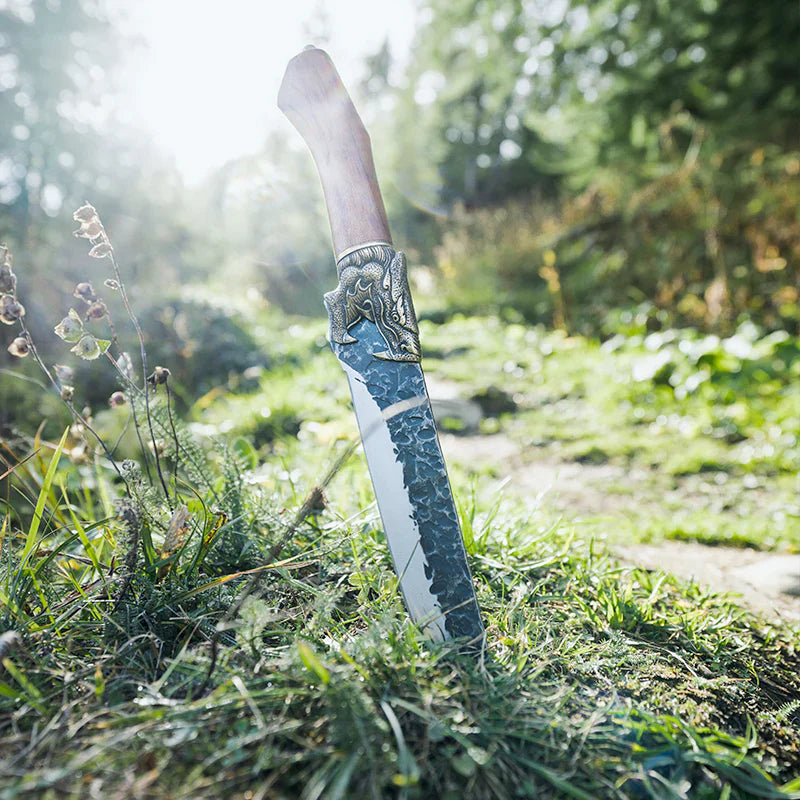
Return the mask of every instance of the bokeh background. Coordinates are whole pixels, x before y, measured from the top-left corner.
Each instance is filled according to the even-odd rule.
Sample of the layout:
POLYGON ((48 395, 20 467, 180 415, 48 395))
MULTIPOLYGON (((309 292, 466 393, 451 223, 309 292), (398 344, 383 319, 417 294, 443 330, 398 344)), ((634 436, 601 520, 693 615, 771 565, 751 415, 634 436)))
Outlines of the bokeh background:
POLYGON ((799 798, 800 786, 800 2, 796 0, 141 0, 0 0, 0 239, 13 253, 17 287, 0 251, 0 797, 345 798, 799 798), (427 645, 403 609, 342 369, 328 346, 322 296, 337 282, 323 200, 312 158, 275 103, 285 66, 307 43, 328 49, 368 128, 396 246, 407 251, 428 387, 488 638, 479 660, 427 645))
MULTIPOLYGON (((75 282, 95 279, 82 243, 70 238, 72 211, 87 200, 97 207, 112 238, 151 345, 179 351, 189 338, 203 355, 206 377, 259 362, 231 315, 242 303, 306 315, 322 314, 321 296, 335 280, 327 224, 314 167, 300 139, 276 109, 275 97, 287 60, 309 42, 329 49, 370 131, 395 239, 409 254, 419 311, 433 320, 459 313, 492 313, 599 338, 682 325, 729 335, 748 318, 765 331, 799 332, 800 159, 797 43, 800 39, 800 7, 796 2, 731 0, 581 3, 577 0, 416 0, 263 3, 230 0, 221 6, 178 0, 0 0, 0 237, 12 250, 31 329, 45 354, 58 345, 51 328, 68 311, 75 282)), ((31 401, 16 374, 35 366, 13 363, 5 348, 17 332, 4 328, 0 380, 3 423, 8 426, 31 401)), ((188 367, 182 377, 190 394, 209 389, 188 367)))

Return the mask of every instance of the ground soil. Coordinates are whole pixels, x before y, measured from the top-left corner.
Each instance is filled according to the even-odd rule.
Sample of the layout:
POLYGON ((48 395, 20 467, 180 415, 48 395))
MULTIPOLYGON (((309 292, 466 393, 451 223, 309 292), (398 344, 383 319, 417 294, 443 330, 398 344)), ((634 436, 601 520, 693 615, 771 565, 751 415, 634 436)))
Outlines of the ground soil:
MULTIPOLYGON (((610 523, 636 508, 640 513, 645 508, 651 513, 668 513, 667 499, 674 502, 677 492, 688 503, 694 502, 691 484, 671 489, 668 497, 656 491, 647 470, 627 470, 611 464, 598 465, 556 460, 536 453, 526 452, 506 433, 462 436, 444 433, 440 436, 446 460, 467 469, 485 468, 513 494, 534 499, 571 521, 602 516, 610 523), (627 491, 618 491, 622 484, 627 491)), ((612 544, 612 552, 623 564, 654 570, 663 570, 707 586, 715 591, 733 593, 746 608, 794 623, 800 623, 800 554, 768 553, 750 549, 706 545, 692 542, 665 541, 657 544, 612 544)))

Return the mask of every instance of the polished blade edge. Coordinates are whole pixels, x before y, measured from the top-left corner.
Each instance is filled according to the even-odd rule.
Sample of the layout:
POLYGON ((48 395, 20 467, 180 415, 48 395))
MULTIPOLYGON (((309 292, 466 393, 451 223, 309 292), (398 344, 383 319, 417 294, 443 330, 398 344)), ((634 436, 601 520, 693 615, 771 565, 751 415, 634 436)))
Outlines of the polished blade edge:
POLYGON ((362 320, 349 329, 357 343, 332 345, 347 374, 384 528, 409 612, 418 625, 441 628, 443 614, 444 632, 439 636, 431 629, 432 638, 466 637, 474 641, 483 636, 483 627, 467 560, 457 513, 420 363, 381 360, 374 356, 386 347, 374 323, 362 320))
POLYGON ((432 588, 431 570, 421 545, 420 532, 405 483, 404 472, 382 411, 370 393, 362 377, 347 365, 343 364, 349 383, 366 458, 395 571, 410 616, 434 642, 449 638, 445 627, 443 610, 432 588))

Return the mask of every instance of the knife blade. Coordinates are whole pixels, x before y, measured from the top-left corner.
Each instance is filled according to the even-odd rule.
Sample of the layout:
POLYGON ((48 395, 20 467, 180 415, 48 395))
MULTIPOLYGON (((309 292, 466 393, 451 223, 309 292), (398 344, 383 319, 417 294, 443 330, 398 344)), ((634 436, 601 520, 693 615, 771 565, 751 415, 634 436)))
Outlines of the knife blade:
POLYGON ((305 140, 316 163, 324 191, 337 263, 338 285, 323 298, 330 317, 330 343, 347 376, 377 503, 399 585, 410 617, 434 641, 465 637, 476 642, 483 638, 483 628, 453 496, 437 434, 421 364, 418 328, 408 283, 405 254, 394 249, 375 172, 369 136, 328 54, 316 48, 308 48, 289 62, 279 93, 277 104, 305 140))

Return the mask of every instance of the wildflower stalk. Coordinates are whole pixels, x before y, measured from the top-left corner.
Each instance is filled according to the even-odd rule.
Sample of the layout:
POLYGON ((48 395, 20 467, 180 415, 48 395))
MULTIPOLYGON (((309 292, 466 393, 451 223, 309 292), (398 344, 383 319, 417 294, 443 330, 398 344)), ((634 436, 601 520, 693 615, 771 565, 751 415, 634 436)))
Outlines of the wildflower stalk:
POLYGON ((108 460, 125 486, 126 492, 130 497, 130 486, 115 460, 112 453, 100 435, 91 425, 88 421, 75 407, 71 399, 64 394, 63 390, 41 358, 33 340, 23 320, 19 319, 19 324, 24 335, 28 341, 29 351, 73 417, 73 421, 78 423, 96 439, 108 460))
POLYGON ((105 354, 108 359, 120 377, 123 381, 126 388, 135 392, 141 396, 143 393, 141 389, 135 384, 109 351, 105 354))
MULTIPOLYGON (((130 402, 130 416, 133 422, 143 459, 148 482, 152 484, 152 475, 150 469, 150 458, 143 440, 141 432, 141 427, 137 415, 135 402, 130 402)), ((132 381, 130 377, 120 366, 118 361, 106 350, 106 355, 122 379, 127 389, 142 395, 142 390, 132 381)))
MULTIPOLYGON (((88 255, 97 258, 109 258, 114 272, 115 287, 119 292, 127 314, 136 332, 140 347, 140 356, 143 373, 143 388, 145 404, 145 412, 152 444, 156 471, 166 498, 172 510, 172 500, 161 467, 158 444, 154 433, 148 388, 148 376, 146 348, 142 329, 130 303, 114 250, 100 218, 93 206, 87 204, 75 211, 73 218, 82 225, 74 234, 78 237, 88 239, 94 244, 88 255)), ((146 460, 146 449, 143 448, 143 454, 146 460)))
MULTIPOLYGON (((167 368, 156 366, 153 372, 148 378, 148 382, 156 392, 160 385, 164 385, 167 395, 166 403, 169 427, 162 420, 155 418, 165 437, 171 433, 175 446, 176 461, 175 466, 175 478, 177 482, 177 471, 178 465, 177 456, 182 453, 186 464, 191 465, 205 482, 215 499, 218 498, 211 481, 206 475, 203 465, 197 461, 192 449, 181 443, 173 415, 171 399, 173 392, 170 386, 170 372, 167 368)), ((176 488, 176 501, 177 499, 177 486, 176 488)))
POLYGON ((119 350, 120 348, 119 341, 114 323, 110 313, 106 313, 106 319, 108 323, 110 332, 112 345, 119 350))
POLYGON ((129 428, 131 422, 133 418, 133 414, 129 413, 128 417, 122 430, 111 448, 111 453, 114 454, 125 436, 129 428))
POLYGON ((175 495, 176 503, 178 498, 177 491, 177 474, 180 448, 179 439, 175 425, 172 410, 170 383, 166 381, 165 385, 167 401, 167 407, 168 417, 174 442, 175 450, 175 455, 173 471, 173 484, 175 488, 175 495))
MULTIPOLYGON (((103 439, 93 428, 85 417, 76 410, 72 401, 72 388, 65 386, 60 386, 41 358, 25 322, 25 308, 17 299, 17 279, 11 265, 11 255, 5 246, 0 245, 0 309, 2 322, 12 325, 18 324, 23 335, 16 338, 8 349, 15 357, 24 357, 32 355, 40 368, 69 410, 75 422, 91 433, 99 443, 108 459, 126 487, 126 492, 130 493, 130 488, 103 439)), ((71 315, 63 321, 60 328, 66 323, 75 329, 75 321, 71 315)), ((73 330, 77 335, 68 337, 70 341, 78 341, 83 330, 73 330)), ((101 347, 93 337, 84 337, 92 339, 98 355, 101 351, 101 347)))
POLYGON ((124 306, 137 334, 140 346, 140 355, 143 372, 143 387, 147 422, 153 447, 156 470, 166 498, 172 511, 172 502, 161 467, 157 441, 154 434, 148 388, 147 361, 146 348, 142 329, 128 299, 127 293, 113 249, 109 250, 108 256, 111 262, 124 306))
MULTIPOLYGON (((175 497, 176 503, 178 498, 177 487, 178 457, 182 454, 185 459, 203 478, 214 497, 218 498, 211 481, 205 474, 203 466, 197 462, 191 451, 181 441, 177 429, 173 412, 173 400, 174 392, 169 381, 170 374, 168 369, 157 366, 147 382, 156 387, 162 383, 164 384, 167 396, 167 410, 171 435, 174 443, 176 458, 173 471, 173 484, 175 488, 175 497)), ((143 392, 130 378, 111 354, 107 350, 106 355, 123 381, 125 387, 139 397, 143 397, 143 392)), ((135 403, 131 403, 131 411, 139 439, 140 447, 144 448, 141 438, 137 421, 135 403)), ((145 466, 150 466, 145 452, 146 461, 145 466)), ((148 469, 148 479, 150 474, 148 469)))
POLYGON ((152 483, 152 476, 150 470, 150 459, 146 447, 142 438, 141 429, 134 404, 131 404, 131 414, 140 448, 145 464, 145 469, 149 483, 152 483))

